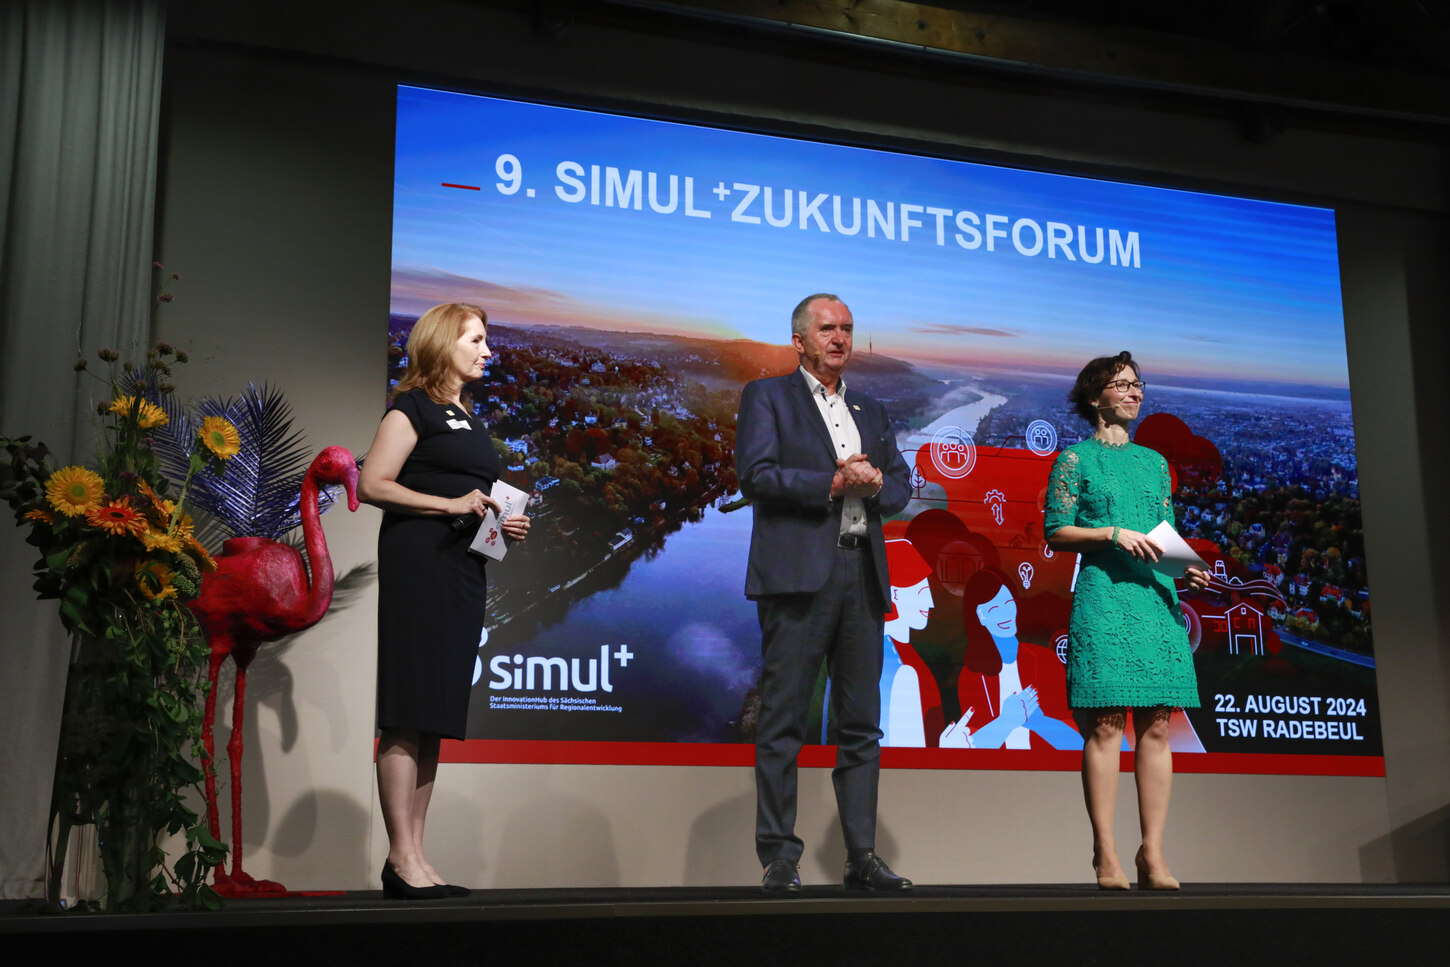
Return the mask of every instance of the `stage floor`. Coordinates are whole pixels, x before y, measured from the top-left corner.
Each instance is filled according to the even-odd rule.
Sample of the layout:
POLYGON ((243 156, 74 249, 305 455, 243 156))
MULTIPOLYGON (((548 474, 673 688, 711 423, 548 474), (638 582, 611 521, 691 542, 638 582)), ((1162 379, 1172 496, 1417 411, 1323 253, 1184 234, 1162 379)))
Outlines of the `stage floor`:
POLYGON ((317 964, 345 959, 363 963, 706 964, 757 961, 809 964, 869 960, 998 963, 1029 958, 1090 963, 1125 957, 1169 957, 1180 963, 1444 964, 1450 939, 1450 885, 1188 884, 1179 892, 1101 892, 1088 885, 920 886, 906 895, 882 896, 847 893, 839 887, 817 886, 789 899, 765 898, 757 888, 479 890, 468 898, 418 902, 388 900, 378 891, 229 901, 223 912, 128 915, 26 913, 21 900, 0 902, 0 950, 104 959, 155 956, 179 943, 205 963, 317 964))

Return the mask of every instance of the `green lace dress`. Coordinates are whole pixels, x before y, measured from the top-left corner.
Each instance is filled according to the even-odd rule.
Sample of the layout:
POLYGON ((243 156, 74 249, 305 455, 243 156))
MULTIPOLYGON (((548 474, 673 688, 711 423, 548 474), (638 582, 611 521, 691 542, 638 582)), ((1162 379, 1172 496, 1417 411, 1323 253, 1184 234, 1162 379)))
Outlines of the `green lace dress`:
MULTIPOLYGON (((1071 708, 1180 706, 1197 708, 1200 704, 1191 651, 1173 581, 1115 546, 1083 554, 1071 611, 1067 665, 1068 700, 1071 708)), ((1146 533, 1162 521, 1172 520, 1171 487, 1166 460, 1153 450, 1130 443, 1115 447, 1091 437, 1060 452, 1052 468, 1045 504, 1045 532, 1050 535, 1063 526, 1104 527, 1117 526, 1146 533)))

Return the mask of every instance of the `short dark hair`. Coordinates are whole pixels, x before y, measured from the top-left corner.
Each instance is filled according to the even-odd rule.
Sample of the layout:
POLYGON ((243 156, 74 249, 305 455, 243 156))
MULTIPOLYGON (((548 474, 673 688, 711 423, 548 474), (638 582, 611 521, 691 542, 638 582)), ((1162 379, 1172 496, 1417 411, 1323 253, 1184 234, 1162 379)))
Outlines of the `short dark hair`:
POLYGON ((823 300, 831 302, 841 302, 840 298, 836 294, 826 293, 814 293, 804 298, 795 308, 792 313, 792 329, 793 335, 805 336, 809 329, 810 319, 809 307, 815 300, 823 300))
POLYGON ((1116 355, 1094 358, 1083 367, 1066 399, 1072 406, 1074 412, 1095 427, 1098 422, 1098 411, 1096 402, 1108 382, 1125 367, 1131 368, 1136 376, 1140 376, 1139 366, 1128 351, 1122 351, 1116 355))

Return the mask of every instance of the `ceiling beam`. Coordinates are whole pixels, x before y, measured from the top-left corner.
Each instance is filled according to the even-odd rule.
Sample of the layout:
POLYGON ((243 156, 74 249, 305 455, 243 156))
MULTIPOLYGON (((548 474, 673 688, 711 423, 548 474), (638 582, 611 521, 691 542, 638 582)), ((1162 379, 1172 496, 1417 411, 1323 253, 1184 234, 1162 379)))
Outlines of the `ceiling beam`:
POLYGON ((1402 72, 1313 57, 1237 50, 1212 41, 1122 26, 1103 26, 1003 15, 999 6, 983 11, 907 2, 899 0, 606 0, 610 4, 807 35, 818 35, 821 40, 880 46, 960 63, 964 66, 1102 85, 1183 94, 1240 102, 1439 125, 1450 124, 1450 77, 1402 72))

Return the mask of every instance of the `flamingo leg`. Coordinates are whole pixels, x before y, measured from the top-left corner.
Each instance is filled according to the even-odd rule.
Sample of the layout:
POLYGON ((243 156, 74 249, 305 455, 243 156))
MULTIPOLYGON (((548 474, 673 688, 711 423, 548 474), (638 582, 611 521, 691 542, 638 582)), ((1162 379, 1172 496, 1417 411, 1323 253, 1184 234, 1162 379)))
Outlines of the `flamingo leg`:
POLYGON ((214 838, 220 839, 220 831, 215 772, 215 761, 214 723, 216 711, 216 696, 220 667, 230 653, 230 647, 218 647, 214 645, 209 660, 208 680, 209 686, 205 701, 202 737, 205 754, 203 765, 208 824, 210 832, 214 838))
POLYGON ((256 650, 244 654, 239 650, 233 653, 237 666, 232 722, 232 732, 227 745, 231 782, 232 838, 232 872, 224 881, 220 873, 216 878, 218 892, 227 895, 245 895, 284 893, 287 889, 276 881, 255 879, 242 870, 242 797, 241 764, 243 748, 244 709, 247 667, 256 650))
POLYGON ((231 735, 227 745, 231 784, 230 795, 231 799, 232 821, 232 876, 235 880, 241 873, 242 851, 241 776, 241 760, 243 752, 243 726, 246 667, 239 662, 237 668, 234 695, 231 735))

